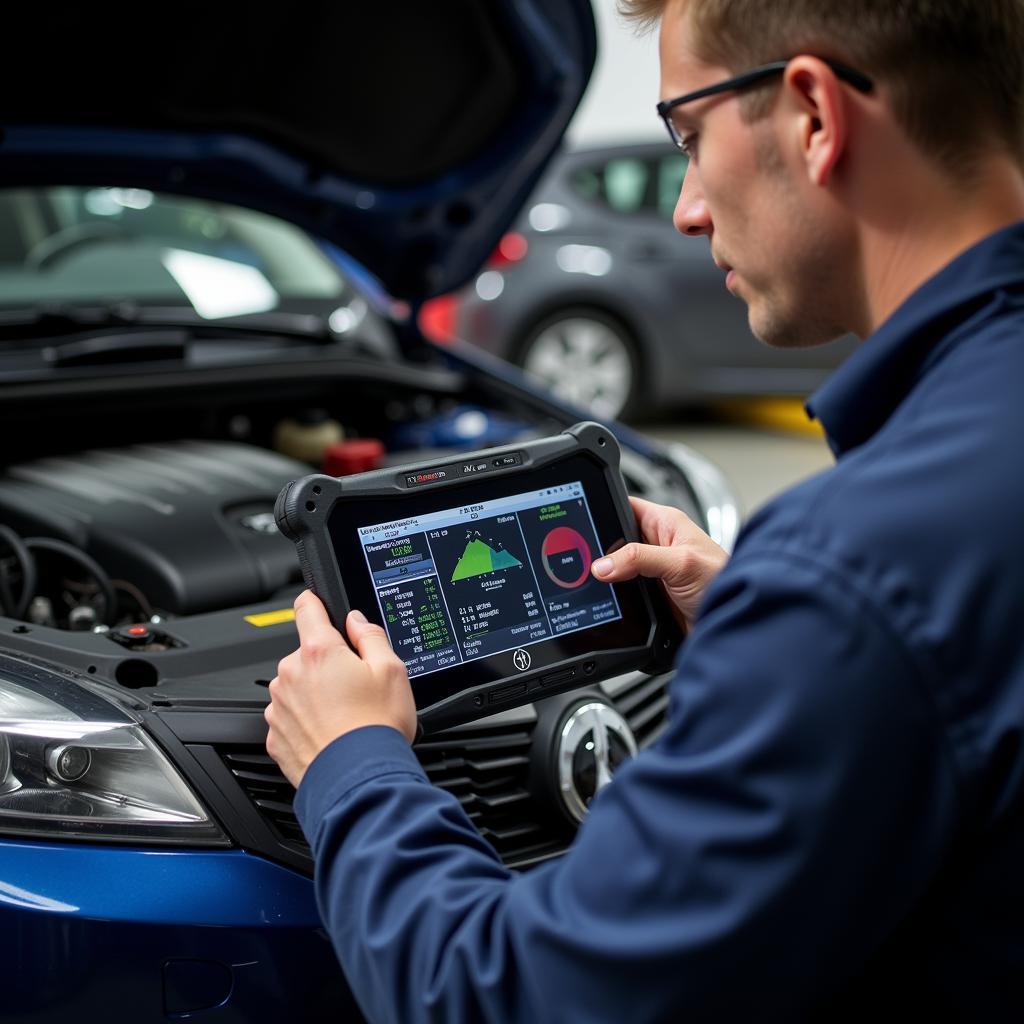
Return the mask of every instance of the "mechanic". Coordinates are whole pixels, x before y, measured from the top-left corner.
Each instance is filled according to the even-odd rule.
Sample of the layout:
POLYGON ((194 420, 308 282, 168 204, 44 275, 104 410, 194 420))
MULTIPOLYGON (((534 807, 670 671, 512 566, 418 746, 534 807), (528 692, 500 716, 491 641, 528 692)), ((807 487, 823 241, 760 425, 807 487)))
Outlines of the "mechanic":
POLYGON ((677 511, 635 501, 643 541, 593 566, 603 580, 658 576, 691 630, 677 662, 667 731, 600 792, 568 853, 521 876, 511 873, 476 832, 454 797, 430 785, 410 748, 415 716, 409 681, 381 631, 354 611, 347 620, 351 651, 309 593, 295 602, 301 649, 284 660, 270 689, 268 750, 298 790, 295 808, 315 855, 318 905, 353 991, 371 1021, 844 1020, 902 1013, 932 1020, 1024 1021, 1024 480, 1012 456, 1024 432, 1024 5, 1014 0, 620 0, 638 18, 660 21, 662 115, 690 161, 673 220, 683 234, 704 235, 760 339, 779 347, 819 344, 850 330, 865 340, 809 404, 837 457, 835 466, 789 491, 751 517, 730 560, 677 511))

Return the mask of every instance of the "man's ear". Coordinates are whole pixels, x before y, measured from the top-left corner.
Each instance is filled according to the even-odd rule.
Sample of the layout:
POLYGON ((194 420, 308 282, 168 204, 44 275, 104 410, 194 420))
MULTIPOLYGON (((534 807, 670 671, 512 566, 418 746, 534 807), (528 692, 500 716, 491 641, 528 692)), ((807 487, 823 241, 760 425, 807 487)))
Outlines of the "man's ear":
POLYGON ((784 76, 784 86, 794 114, 798 145, 811 183, 819 187, 827 185, 848 144, 849 119, 842 86, 829 66, 818 58, 803 55, 795 58, 789 63, 784 76))

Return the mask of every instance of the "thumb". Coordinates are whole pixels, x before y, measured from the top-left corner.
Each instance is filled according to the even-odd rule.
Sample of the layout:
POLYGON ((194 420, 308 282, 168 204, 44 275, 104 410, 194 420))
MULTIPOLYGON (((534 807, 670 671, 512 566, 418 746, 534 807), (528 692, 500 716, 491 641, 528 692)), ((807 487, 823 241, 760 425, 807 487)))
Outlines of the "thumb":
POLYGON ((296 629, 302 646, 327 647, 341 640, 340 634, 335 630, 321 601, 312 591, 306 590, 299 594, 294 603, 296 629))
POLYGON ((596 560, 592 566, 592 572, 597 579, 606 582, 621 582, 640 576, 665 580, 679 577, 684 568, 681 564, 684 560, 679 548, 665 547, 643 544, 634 542, 626 545, 617 551, 596 560))
POLYGON ((352 610, 346 618, 346 632, 349 640, 362 659, 371 664, 381 661, 385 656, 391 661, 395 656, 384 630, 379 626, 369 622, 363 614, 357 610, 352 610))

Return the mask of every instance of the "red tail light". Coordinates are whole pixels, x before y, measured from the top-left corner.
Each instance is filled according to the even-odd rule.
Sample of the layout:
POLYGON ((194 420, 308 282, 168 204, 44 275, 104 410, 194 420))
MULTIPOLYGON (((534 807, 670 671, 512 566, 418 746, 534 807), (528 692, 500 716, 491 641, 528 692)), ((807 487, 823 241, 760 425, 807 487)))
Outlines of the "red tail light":
MULTIPOLYGON (((458 302, 456 294, 446 294, 427 301, 420 308, 417 322, 422 333, 429 339, 437 343, 444 344, 454 339, 457 324, 458 302)), ((518 232, 509 232, 502 237, 486 264, 487 269, 501 269, 518 262, 525 258, 528 248, 527 238, 518 232)))
POLYGON ((457 300, 455 294, 446 294, 426 301, 420 308, 417 321, 421 332, 430 340, 443 344, 454 339, 457 319, 457 300))
POLYGON ((502 237, 498 245, 487 262, 487 266, 492 269, 499 269, 503 267, 520 261, 525 258, 528 248, 527 239, 522 234, 515 232, 509 232, 502 237))

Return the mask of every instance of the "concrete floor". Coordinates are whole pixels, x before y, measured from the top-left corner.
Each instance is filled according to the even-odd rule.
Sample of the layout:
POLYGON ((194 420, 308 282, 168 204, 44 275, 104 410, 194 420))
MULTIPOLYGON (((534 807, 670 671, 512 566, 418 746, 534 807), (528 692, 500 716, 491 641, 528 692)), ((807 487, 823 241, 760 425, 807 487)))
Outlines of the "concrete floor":
POLYGON ((715 421, 712 417, 689 417, 685 420, 638 424, 640 432, 661 441, 680 441, 690 446, 716 463, 734 486, 746 513, 753 511, 766 500, 793 484, 833 464, 833 458, 823 438, 805 433, 789 433, 757 426, 715 421))

